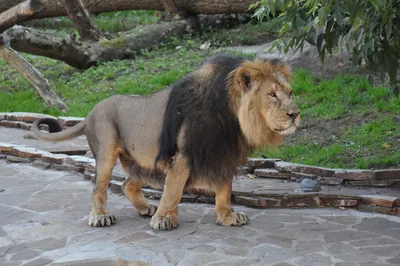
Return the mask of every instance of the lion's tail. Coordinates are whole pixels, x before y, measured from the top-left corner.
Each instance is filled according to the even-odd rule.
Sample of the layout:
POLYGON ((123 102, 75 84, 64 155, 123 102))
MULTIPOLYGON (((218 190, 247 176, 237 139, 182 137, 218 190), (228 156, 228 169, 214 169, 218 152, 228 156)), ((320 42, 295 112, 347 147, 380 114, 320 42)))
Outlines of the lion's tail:
POLYGON ((56 119, 48 118, 42 118, 34 121, 31 128, 32 133, 40 140, 48 141, 52 141, 56 142, 69 140, 84 134, 85 127, 86 125, 85 120, 72 127, 62 132, 62 128, 60 124, 56 119), (42 123, 48 125, 50 133, 40 131, 39 127, 42 123))

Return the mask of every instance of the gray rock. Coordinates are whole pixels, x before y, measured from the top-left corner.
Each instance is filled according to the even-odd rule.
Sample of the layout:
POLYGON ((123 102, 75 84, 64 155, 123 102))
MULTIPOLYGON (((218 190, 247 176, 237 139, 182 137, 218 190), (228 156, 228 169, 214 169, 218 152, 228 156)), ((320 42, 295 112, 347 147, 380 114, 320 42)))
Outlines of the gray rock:
POLYGON ((318 181, 306 178, 307 179, 303 179, 300 184, 300 190, 304 192, 312 192, 319 191, 321 188, 321 186, 319 182, 318 181))

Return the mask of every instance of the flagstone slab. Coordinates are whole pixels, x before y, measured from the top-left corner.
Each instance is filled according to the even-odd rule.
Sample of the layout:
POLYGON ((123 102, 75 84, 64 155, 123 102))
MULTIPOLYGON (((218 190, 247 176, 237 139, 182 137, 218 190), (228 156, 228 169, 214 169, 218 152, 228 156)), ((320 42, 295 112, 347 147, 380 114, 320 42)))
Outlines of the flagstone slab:
POLYGON ((6 113, 5 115, 5 119, 11 121, 20 121, 27 122, 31 123, 40 118, 51 118, 56 119, 56 117, 49 115, 37 113, 19 112, 12 112, 10 113, 6 113))
POLYGON ((312 174, 318 176, 328 177, 332 177, 335 175, 335 171, 332 169, 320 167, 316 167, 307 165, 291 163, 280 161, 278 161, 274 163, 275 168, 279 171, 286 172, 299 172, 308 174, 312 174))
POLYGON ((345 180, 352 180, 356 181, 369 180, 373 180, 375 175, 374 176, 374 171, 370 170, 356 169, 339 169, 335 170, 335 177, 342 178, 345 180))

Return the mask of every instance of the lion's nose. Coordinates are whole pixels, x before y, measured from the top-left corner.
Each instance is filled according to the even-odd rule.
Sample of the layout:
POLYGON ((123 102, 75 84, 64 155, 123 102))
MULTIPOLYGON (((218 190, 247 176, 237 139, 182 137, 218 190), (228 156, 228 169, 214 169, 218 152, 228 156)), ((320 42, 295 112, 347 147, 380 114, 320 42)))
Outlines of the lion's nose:
POLYGON ((301 113, 299 112, 295 112, 291 113, 287 113, 288 116, 293 120, 297 119, 295 118, 301 113))

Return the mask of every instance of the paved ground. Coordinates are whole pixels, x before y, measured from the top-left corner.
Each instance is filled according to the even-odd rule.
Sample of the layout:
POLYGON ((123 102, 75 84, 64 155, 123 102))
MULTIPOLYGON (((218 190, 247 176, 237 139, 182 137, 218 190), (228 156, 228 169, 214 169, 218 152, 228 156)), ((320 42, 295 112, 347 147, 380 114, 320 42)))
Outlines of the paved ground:
POLYGON ((0 168, 0 265, 87 265, 91 266, 126 265, 302 265, 310 266, 333 265, 361 266, 382 265, 400 265, 400 217, 363 213, 355 211, 331 209, 304 209, 298 210, 280 209, 258 210, 239 206, 235 209, 247 212, 251 220, 249 225, 239 228, 216 226, 213 205, 187 204, 180 204, 180 226, 171 232, 157 232, 150 229, 148 220, 136 215, 125 196, 109 193, 109 208, 117 217, 117 224, 108 228, 92 228, 87 225, 87 220, 90 209, 90 196, 93 185, 79 174, 48 170, 44 171, 27 165, 7 164, 2 159, 0 168))

